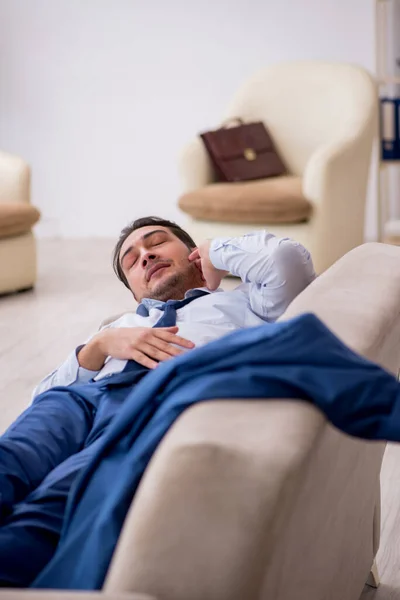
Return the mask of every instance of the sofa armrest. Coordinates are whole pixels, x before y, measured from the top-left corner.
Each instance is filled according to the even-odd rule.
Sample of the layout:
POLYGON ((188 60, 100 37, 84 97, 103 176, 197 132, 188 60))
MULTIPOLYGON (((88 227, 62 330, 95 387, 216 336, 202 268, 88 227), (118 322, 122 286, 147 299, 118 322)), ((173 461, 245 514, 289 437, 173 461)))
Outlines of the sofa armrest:
MULTIPOLYGON (((250 597, 249 588, 260 583, 260 559, 256 557, 260 550, 265 558, 264 537, 267 531, 271 546, 278 531, 276 520, 276 505, 282 503, 282 490, 289 491, 293 484, 288 478, 290 472, 294 479, 301 473, 317 438, 325 425, 322 416, 311 406, 304 403, 270 401, 217 401, 198 405, 185 412, 170 431, 153 460, 126 520, 105 584, 105 591, 146 590, 167 600, 200 599, 240 600, 250 597)), ((283 503, 290 502, 290 493, 283 503)))
POLYGON ((27 163, 22 158, 4 152, 0 152, 0 202, 30 202, 30 169, 27 163))
POLYGON ((214 169, 212 163, 203 143, 200 138, 196 138, 184 148, 179 159, 179 170, 183 186, 183 191, 187 192, 198 189, 211 183, 216 180, 214 169))
POLYGON ((156 600, 155 596, 150 596, 146 594, 127 593, 115 594, 106 594, 102 592, 86 592, 55 590, 26 590, 4 589, 0 591, 0 600, 156 600))
MULTIPOLYGON (((327 572, 326 580, 338 574, 343 546, 361 562, 365 572, 352 568, 354 583, 362 587, 372 562, 372 521, 384 445, 375 446, 348 438, 327 425, 321 414, 311 405, 300 401, 271 399, 263 401, 218 401, 197 405, 184 413, 166 437, 155 456, 132 505, 111 564, 105 587, 107 593, 138 589, 167 600, 240 600, 244 598, 269 597, 280 600, 298 597, 294 588, 289 594, 286 585, 299 586, 303 568, 310 566, 310 579, 320 570, 327 572), (260 593, 266 573, 268 580, 268 595, 260 593), (327 562, 327 553, 337 556, 337 565, 327 562)), ((303 598, 315 599, 325 597, 320 588, 314 596, 305 585, 303 598)))

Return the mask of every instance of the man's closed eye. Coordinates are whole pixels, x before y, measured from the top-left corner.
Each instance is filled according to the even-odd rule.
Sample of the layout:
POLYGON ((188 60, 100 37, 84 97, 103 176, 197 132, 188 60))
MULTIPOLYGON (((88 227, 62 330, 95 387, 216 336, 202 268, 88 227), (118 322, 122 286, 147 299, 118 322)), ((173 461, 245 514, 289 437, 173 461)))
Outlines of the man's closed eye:
POLYGON ((127 270, 130 270, 137 262, 137 258, 135 258, 137 257, 133 258, 131 262, 130 263, 129 265, 128 263, 127 270))

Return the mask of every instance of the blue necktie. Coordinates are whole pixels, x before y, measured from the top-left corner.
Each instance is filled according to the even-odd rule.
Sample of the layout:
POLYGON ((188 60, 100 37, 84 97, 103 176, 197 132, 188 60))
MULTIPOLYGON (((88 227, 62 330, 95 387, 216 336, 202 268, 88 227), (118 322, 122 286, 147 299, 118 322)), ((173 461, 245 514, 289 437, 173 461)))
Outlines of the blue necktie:
MULTIPOLYGON (((102 386, 106 385, 108 387, 129 383, 131 385, 138 382, 143 375, 150 370, 133 360, 128 360, 126 365, 123 370, 119 373, 109 375, 104 378, 99 380, 98 384, 102 386)), ((200 290, 195 290, 191 296, 183 300, 170 300, 165 303, 159 308, 165 312, 154 326, 154 328, 165 327, 170 327, 176 325, 177 310, 202 296, 208 295, 208 293, 200 290)), ((137 308, 136 313, 142 316, 149 316, 149 312, 142 303, 137 308)))
MULTIPOLYGON (((159 308, 165 312, 154 326, 154 328, 169 327, 176 325, 177 311, 179 309, 196 299, 209 294, 207 292, 200 290, 195 290, 191 296, 183 300, 169 300, 163 304, 164 305, 159 308)), ((141 316, 148 316, 149 313, 146 307, 142 304, 140 304, 135 312, 141 316)))

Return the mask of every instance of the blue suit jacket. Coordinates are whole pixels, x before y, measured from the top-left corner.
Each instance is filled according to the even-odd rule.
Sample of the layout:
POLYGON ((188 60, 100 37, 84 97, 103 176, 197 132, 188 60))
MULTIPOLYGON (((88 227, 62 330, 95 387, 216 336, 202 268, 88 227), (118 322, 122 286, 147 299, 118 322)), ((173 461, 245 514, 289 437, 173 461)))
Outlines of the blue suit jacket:
POLYGON ((312 401, 335 426, 351 435, 372 439, 400 440, 399 387, 395 377, 347 348, 314 315, 303 315, 290 321, 239 331, 176 359, 162 364, 141 381, 133 390, 129 390, 129 373, 117 375, 109 384, 108 394, 127 386, 127 398, 70 497, 65 524, 58 551, 32 587, 80 589, 96 589, 101 588, 127 512, 141 477, 154 451, 165 433, 181 412, 194 403, 217 398, 296 398, 312 401))

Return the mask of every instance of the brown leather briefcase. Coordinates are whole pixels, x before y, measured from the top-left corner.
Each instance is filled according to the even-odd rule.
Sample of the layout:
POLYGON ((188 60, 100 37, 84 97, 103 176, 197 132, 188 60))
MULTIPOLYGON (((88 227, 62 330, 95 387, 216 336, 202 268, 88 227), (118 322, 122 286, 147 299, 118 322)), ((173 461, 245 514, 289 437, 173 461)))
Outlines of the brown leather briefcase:
POLYGON ((220 180, 230 182, 235 182, 266 178, 286 174, 286 169, 274 146, 273 141, 262 122, 245 123, 240 119, 235 119, 225 124, 221 129, 200 134, 213 163, 220 180), (232 122, 240 124, 231 127, 232 122))

